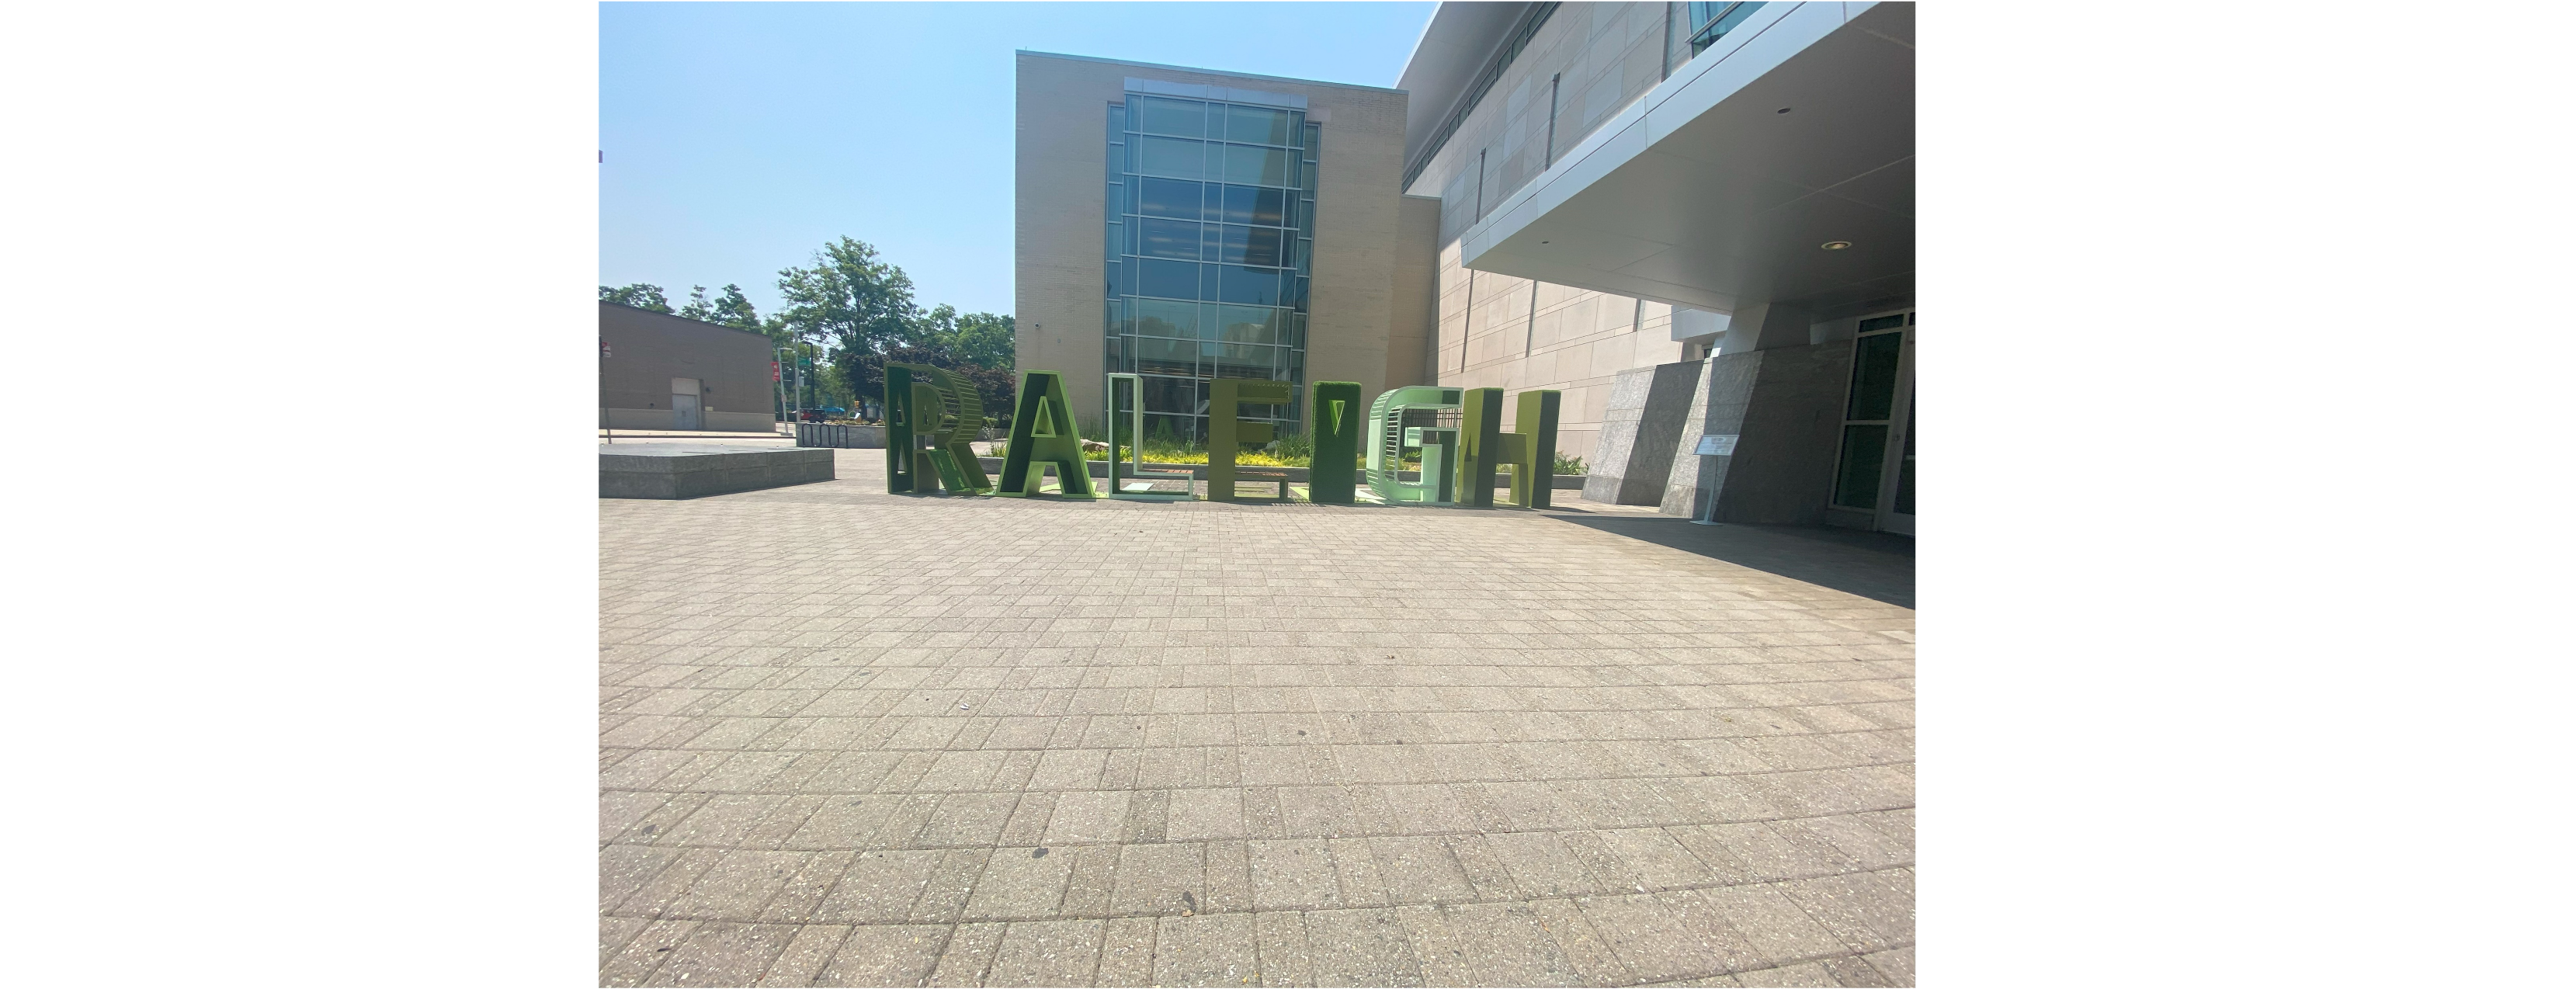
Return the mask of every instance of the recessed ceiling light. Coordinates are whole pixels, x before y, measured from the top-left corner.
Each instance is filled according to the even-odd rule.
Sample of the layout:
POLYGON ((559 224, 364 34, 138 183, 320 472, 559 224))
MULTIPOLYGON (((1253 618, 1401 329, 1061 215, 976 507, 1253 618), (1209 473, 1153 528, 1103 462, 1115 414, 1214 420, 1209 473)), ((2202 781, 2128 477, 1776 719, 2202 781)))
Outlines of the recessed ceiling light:
POLYGON ((1784 107, 1777 110, 1776 113, 1781 114, 1785 114, 1791 112, 1791 108, 1784 107))
POLYGON ((1821 245, 1822 249, 1831 251, 1847 249, 1852 246, 1850 241, 1835 240, 1837 241, 1828 241, 1821 245))
POLYGON ((1544 246, 1544 244, 1548 244, 1551 242, 1549 241, 1543 240, 1541 242, 1544 246))

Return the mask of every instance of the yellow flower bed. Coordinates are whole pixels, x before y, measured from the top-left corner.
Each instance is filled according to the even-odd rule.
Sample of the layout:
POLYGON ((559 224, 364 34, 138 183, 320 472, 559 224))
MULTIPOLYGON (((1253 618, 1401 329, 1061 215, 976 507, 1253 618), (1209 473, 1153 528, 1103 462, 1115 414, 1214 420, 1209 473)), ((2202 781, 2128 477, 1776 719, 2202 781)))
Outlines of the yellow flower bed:
MULTIPOLYGON (((1143 459, 1149 463, 1178 464, 1205 464, 1209 462, 1206 451, 1174 447, 1148 446, 1143 449, 1143 459)), ((1301 455, 1291 456, 1268 450, 1239 452, 1236 459, 1237 465, 1271 467, 1311 467, 1310 457, 1301 455)), ((1085 455, 1088 460, 1107 460, 1107 453, 1102 450, 1088 450, 1085 455)), ((1007 456, 1008 443, 995 444, 990 456, 1001 457, 1007 456)), ((1355 467, 1365 468, 1365 459, 1356 459, 1355 467)), ((1414 466, 1408 461, 1407 468, 1414 466)))

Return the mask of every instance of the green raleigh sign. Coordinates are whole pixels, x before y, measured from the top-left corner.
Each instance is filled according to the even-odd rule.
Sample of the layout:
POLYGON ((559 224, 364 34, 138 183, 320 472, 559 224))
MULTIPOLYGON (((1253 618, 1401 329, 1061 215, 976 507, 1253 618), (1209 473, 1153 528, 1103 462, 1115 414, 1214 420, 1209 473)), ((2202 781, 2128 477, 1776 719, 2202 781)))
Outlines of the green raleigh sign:
MULTIPOLYGON (((1493 507, 1497 481, 1509 473, 1508 504, 1527 508, 1549 508, 1561 392, 1536 389, 1519 394, 1512 430, 1502 429, 1503 389, 1408 386, 1381 393, 1363 412, 1363 390, 1357 382, 1314 382, 1309 403, 1313 454, 1304 500, 1326 504, 1353 504, 1364 482, 1372 502, 1493 507), (1402 478, 1407 460, 1419 460, 1413 480, 1402 478)), ((970 445, 983 423, 982 401, 970 382, 943 369, 913 364, 888 364, 884 397, 889 493, 982 495, 1189 500, 1198 495, 1154 488, 1154 481, 1192 482, 1191 473, 1148 470, 1131 438, 1142 436, 1141 379, 1134 374, 1108 374, 1109 434, 1105 484, 1094 483, 1060 372, 1038 370, 1022 372, 1000 476, 989 480, 970 445), (1127 429, 1115 428, 1120 396, 1129 397, 1127 429), (1044 488, 1048 472, 1055 476, 1054 491, 1044 488)), ((1293 384, 1275 381, 1219 379, 1210 382, 1206 501, 1297 500, 1288 470, 1239 464, 1240 455, 1277 440, 1270 421, 1242 418, 1242 406, 1280 406, 1293 400, 1293 384), (1248 496, 1238 490, 1245 483, 1277 491, 1248 496)))

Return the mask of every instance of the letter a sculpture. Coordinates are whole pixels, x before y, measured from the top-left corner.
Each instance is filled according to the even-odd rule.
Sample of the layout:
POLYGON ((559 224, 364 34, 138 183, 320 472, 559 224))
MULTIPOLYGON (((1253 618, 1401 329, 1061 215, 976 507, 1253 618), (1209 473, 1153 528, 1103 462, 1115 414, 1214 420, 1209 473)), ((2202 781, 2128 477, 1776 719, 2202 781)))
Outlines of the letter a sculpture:
POLYGON ((996 494, 1018 498, 1040 493, 1045 466, 1054 466, 1063 498, 1090 499, 1096 496, 1061 374, 1054 371, 1026 371, 1022 376, 1005 459, 996 494))
POLYGON ((952 493, 986 493, 992 487, 970 445, 983 421, 982 401, 976 388, 954 373, 927 365, 890 363, 885 370, 888 483, 889 493, 936 493, 942 486, 952 493))
POLYGON ((1366 416, 1361 406, 1361 387, 1357 382, 1319 381, 1312 385, 1311 422, 1312 455, 1309 476, 1309 501, 1321 504, 1354 504, 1357 475, 1357 459, 1366 416))

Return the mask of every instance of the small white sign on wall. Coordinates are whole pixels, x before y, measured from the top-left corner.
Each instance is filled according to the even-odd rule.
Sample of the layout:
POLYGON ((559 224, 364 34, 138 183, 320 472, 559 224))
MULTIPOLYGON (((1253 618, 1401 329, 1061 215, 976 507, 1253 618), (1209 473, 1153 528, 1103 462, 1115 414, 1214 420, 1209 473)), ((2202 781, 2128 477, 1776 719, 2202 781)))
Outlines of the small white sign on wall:
POLYGON ((1716 435, 1703 435, 1694 453, 1701 456, 1731 456, 1735 449, 1740 434, 1728 434, 1716 435))

